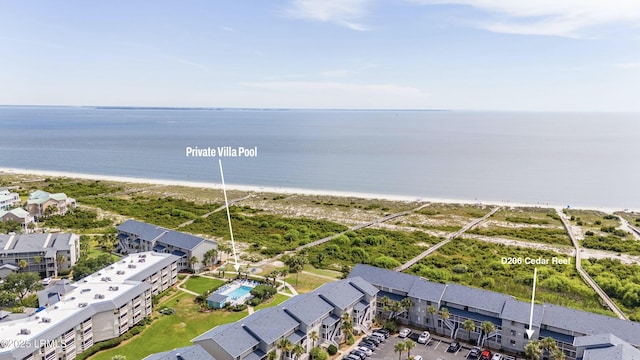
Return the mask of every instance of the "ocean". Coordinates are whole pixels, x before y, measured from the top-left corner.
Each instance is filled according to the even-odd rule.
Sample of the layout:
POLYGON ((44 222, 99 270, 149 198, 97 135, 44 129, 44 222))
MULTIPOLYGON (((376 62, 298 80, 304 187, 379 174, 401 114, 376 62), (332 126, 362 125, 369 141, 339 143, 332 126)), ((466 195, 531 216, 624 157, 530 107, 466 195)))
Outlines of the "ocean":
POLYGON ((1 106, 0 111, 0 167, 30 169, 186 181, 221 183, 217 158, 186 157, 186 148, 229 147, 257 148, 257 157, 223 157, 226 184, 232 184, 400 195, 414 197, 597 207, 640 209, 639 173, 636 166, 640 151, 640 114, 614 113, 548 113, 425 111, 264 110, 66 107, 27 107, 1 106))

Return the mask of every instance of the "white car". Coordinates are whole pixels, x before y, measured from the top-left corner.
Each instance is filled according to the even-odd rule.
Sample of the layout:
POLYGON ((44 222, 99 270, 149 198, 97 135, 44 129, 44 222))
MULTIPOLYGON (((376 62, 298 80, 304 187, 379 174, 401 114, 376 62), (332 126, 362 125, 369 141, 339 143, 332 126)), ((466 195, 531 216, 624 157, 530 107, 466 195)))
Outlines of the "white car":
POLYGON ((427 344, 425 343, 429 342, 430 338, 431 337, 429 332, 428 331, 424 331, 418 338, 417 342, 423 344, 427 344))
POLYGON ((364 352, 367 356, 371 356, 373 353, 374 352, 370 349, 365 347, 359 347, 355 349, 364 352))
POLYGON ((415 355, 414 357, 413 355, 413 360, 423 360, 423 357, 420 355, 415 355))
POLYGON ((410 329, 406 328, 405 328, 400 331, 398 336, 401 338, 405 338, 411 335, 412 331, 410 329))
POLYGON ((504 360, 504 356, 502 354, 496 353, 492 356, 492 359, 490 360, 504 360))

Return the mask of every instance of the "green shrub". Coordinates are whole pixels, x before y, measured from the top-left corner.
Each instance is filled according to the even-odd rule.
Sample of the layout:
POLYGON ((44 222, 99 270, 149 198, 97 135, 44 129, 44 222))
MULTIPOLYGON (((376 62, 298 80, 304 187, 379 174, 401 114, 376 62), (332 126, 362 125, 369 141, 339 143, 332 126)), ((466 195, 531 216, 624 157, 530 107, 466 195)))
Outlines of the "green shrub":
POLYGON ((336 346, 332 344, 330 344, 327 349, 327 353, 331 356, 335 355, 336 354, 338 350, 336 346))

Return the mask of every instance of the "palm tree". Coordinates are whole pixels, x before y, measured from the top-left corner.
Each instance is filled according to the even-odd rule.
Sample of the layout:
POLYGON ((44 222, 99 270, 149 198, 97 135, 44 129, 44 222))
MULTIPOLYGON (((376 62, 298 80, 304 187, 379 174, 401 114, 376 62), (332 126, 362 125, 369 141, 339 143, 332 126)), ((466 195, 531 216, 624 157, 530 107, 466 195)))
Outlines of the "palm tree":
POLYGON ((307 258, 302 255, 298 254, 291 257, 285 261, 285 264, 289 267, 289 271, 291 272, 295 272, 296 274, 296 286, 298 286, 298 276, 300 272, 304 269, 304 264, 305 266, 308 262, 307 258))
POLYGON ((269 360, 276 360, 277 356, 277 354, 275 350, 273 350, 269 352, 267 358, 269 360))
POLYGON ((481 329, 484 335, 485 341, 488 340, 488 336, 491 332, 495 331, 495 325, 492 323, 488 321, 484 321, 481 325, 481 329))
POLYGON ((205 266, 210 267, 211 265, 216 263, 217 257, 217 250, 213 249, 209 249, 211 250, 206 251, 204 255, 203 256, 203 262, 205 266))
POLYGON ((446 327, 446 321, 450 318, 450 314, 447 308, 445 307, 440 310, 439 313, 440 318, 443 320, 443 330, 445 325, 446 327))
POLYGON ((468 340, 470 340, 471 339, 470 334, 471 331, 475 330, 475 323, 474 321, 470 319, 466 319, 463 323, 462 325, 463 329, 468 331, 468 340))
POLYGON ((533 360, 538 360, 542 354, 542 349, 539 341, 538 340, 534 340, 532 341, 531 341, 524 347, 525 355, 528 359, 533 360))
POLYGON ((431 315, 432 323, 434 330, 436 329, 435 323, 435 319, 434 316, 437 312, 437 308, 435 306, 431 305, 426 308, 427 312, 431 315))
POLYGON ((401 359, 402 352, 406 349, 406 347, 404 342, 399 342, 395 344, 394 347, 393 351, 399 353, 399 360, 401 359))
POLYGON ((57 254, 56 259, 56 263, 57 261, 58 268, 60 268, 62 264, 66 262, 66 256, 63 254, 57 254))
POLYGON ((403 299, 402 298, 401 304, 407 313, 407 318, 410 322, 411 321, 410 316, 410 311, 414 304, 411 298, 407 297, 403 299))
POLYGON ((18 264, 19 268, 24 270, 28 265, 28 264, 27 260, 23 259, 22 259, 20 260, 19 260, 18 264))
POLYGON ((198 258, 195 256, 191 256, 188 261, 190 266, 192 270, 194 270, 193 267, 198 261, 198 258))
POLYGON ((277 347, 281 352, 281 359, 284 358, 284 354, 287 352, 291 351, 293 348, 293 346, 289 339, 283 338, 278 342, 277 347))
POLYGON ((393 301, 391 304, 391 312, 389 316, 389 319, 395 318, 400 311, 402 310, 402 306, 400 302, 396 301, 393 301))
POLYGON ((545 337, 540 341, 540 345, 543 350, 547 353, 550 354, 554 352, 554 351, 558 349, 556 341, 553 338, 549 337, 545 337))
POLYGON ((293 347, 292 352, 295 355, 296 359, 300 357, 299 356, 305 353, 305 348, 299 343, 298 343, 293 347))
POLYGON ((309 336, 309 337, 312 341, 313 346, 311 347, 315 347, 316 346, 316 342, 319 338, 317 331, 312 331, 309 336))
POLYGON ((407 351, 407 355, 409 358, 410 354, 410 350, 414 348, 415 348, 416 344, 414 341, 410 340, 406 340, 404 343, 405 345, 405 350, 407 351))
POLYGON ((566 358, 566 357, 563 351, 559 349, 557 349, 553 351, 551 355, 554 360, 565 360, 566 358))

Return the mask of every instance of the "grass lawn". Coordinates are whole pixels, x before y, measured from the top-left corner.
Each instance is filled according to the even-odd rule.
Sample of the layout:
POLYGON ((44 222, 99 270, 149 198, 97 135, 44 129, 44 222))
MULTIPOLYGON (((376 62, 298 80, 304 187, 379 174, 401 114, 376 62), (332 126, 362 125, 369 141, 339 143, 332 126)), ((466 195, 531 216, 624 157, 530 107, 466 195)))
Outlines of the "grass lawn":
POLYGON ((317 269, 311 265, 308 264, 304 266, 304 270, 318 275, 331 277, 337 279, 339 279, 342 275, 342 273, 338 271, 331 270, 325 269, 317 269))
POLYGON ((298 293, 306 293, 314 290, 320 286, 333 280, 331 280, 324 277, 321 277, 310 274, 300 273, 298 275, 298 285, 296 285, 296 273, 290 274, 285 278, 285 281, 294 286, 294 287, 298 293))
POLYGON ((211 289, 219 286, 225 283, 224 281, 216 279, 212 279, 204 277, 196 276, 192 276, 184 283, 183 287, 189 290, 197 293, 202 294, 211 289))
POLYGON ((291 298, 288 296, 277 293, 268 303, 264 303, 259 305, 255 307, 254 308, 255 311, 266 308, 275 306, 291 298))
POLYGON ((246 316, 248 311, 238 312, 216 311, 205 313, 199 312, 199 305, 194 302, 194 296, 183 292, 178 291, 167 298, 155 308, 157 309, 163 306, 176 308, 176 313, 172 315, 162 315, 155 312, 153 316, 157 319, 140 334, 116 348, 110 349, 92 356, 90 360, 109 360, 116 355, 123 355, 130 359, 141 359, 153 353, 171 350, 175 348, 192 345, 191 340, 201 334, 220 324, 235 322, 246 316))

